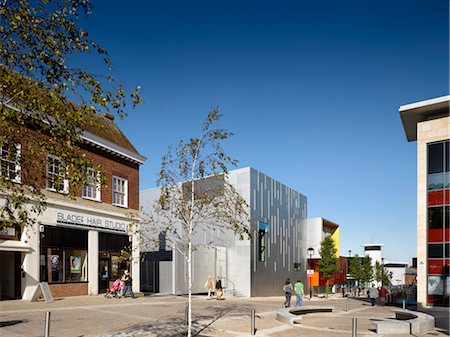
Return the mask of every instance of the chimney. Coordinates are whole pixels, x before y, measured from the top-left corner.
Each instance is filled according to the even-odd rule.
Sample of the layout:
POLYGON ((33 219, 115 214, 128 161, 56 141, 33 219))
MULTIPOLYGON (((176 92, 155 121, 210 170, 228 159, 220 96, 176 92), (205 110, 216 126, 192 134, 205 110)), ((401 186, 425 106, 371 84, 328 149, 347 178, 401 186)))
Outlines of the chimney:
POLYGON ((114 121, 114 115, 113 115, 109 113, 104 113, 103 116, 104 117, 109 120, 112 121, 114 121))

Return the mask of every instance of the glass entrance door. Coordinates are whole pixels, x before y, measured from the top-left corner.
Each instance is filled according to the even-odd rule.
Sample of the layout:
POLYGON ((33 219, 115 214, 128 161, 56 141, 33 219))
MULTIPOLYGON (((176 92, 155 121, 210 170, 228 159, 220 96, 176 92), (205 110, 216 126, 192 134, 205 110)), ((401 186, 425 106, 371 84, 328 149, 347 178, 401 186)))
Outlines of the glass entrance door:
POLYGON ((108 257, 103 257, 101 256, 99 260, 99 292, 101 293, 105 293, 109 287, 110 269, 110 258, 108 257))

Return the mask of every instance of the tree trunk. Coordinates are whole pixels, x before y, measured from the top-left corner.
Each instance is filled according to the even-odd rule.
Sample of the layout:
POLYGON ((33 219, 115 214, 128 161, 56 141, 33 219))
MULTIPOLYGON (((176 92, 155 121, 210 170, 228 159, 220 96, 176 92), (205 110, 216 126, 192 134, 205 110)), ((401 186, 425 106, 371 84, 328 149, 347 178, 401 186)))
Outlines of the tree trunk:
POLYGON ((326 283, 326 298, 328 298, 328 293, 329 281, 327 278, 326 283))
POLYGON ((191 329, 192 331, 192 238, 189 234, 188 253, 188 305, 188 337, 192 337, 191 329))

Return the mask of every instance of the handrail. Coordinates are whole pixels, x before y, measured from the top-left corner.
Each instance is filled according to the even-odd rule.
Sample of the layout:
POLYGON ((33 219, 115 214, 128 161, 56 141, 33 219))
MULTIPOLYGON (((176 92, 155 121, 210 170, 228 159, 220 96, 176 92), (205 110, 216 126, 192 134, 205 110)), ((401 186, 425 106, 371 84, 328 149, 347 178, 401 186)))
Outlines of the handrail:
POLYGON ((228 278, 227 277, 223 277, 219 276, 220 279, 223 280, 227 280, 227 282, 230 282, 233 286, 233 297, 235 297, 236 291, 235 283, 228 278))

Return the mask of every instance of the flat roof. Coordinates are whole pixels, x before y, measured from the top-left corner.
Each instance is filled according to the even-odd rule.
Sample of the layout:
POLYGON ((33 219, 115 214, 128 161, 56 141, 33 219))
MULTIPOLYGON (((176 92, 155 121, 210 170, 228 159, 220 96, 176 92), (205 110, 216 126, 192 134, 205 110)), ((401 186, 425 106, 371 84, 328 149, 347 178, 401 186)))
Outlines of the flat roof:
POLYGON ((417 141, 417 123, 428 120, 430 120, 444 117, 449 115, 450 95, 447 95, 412 103, 400 106, 399 110, 406 136, 408 141, 417 141))

